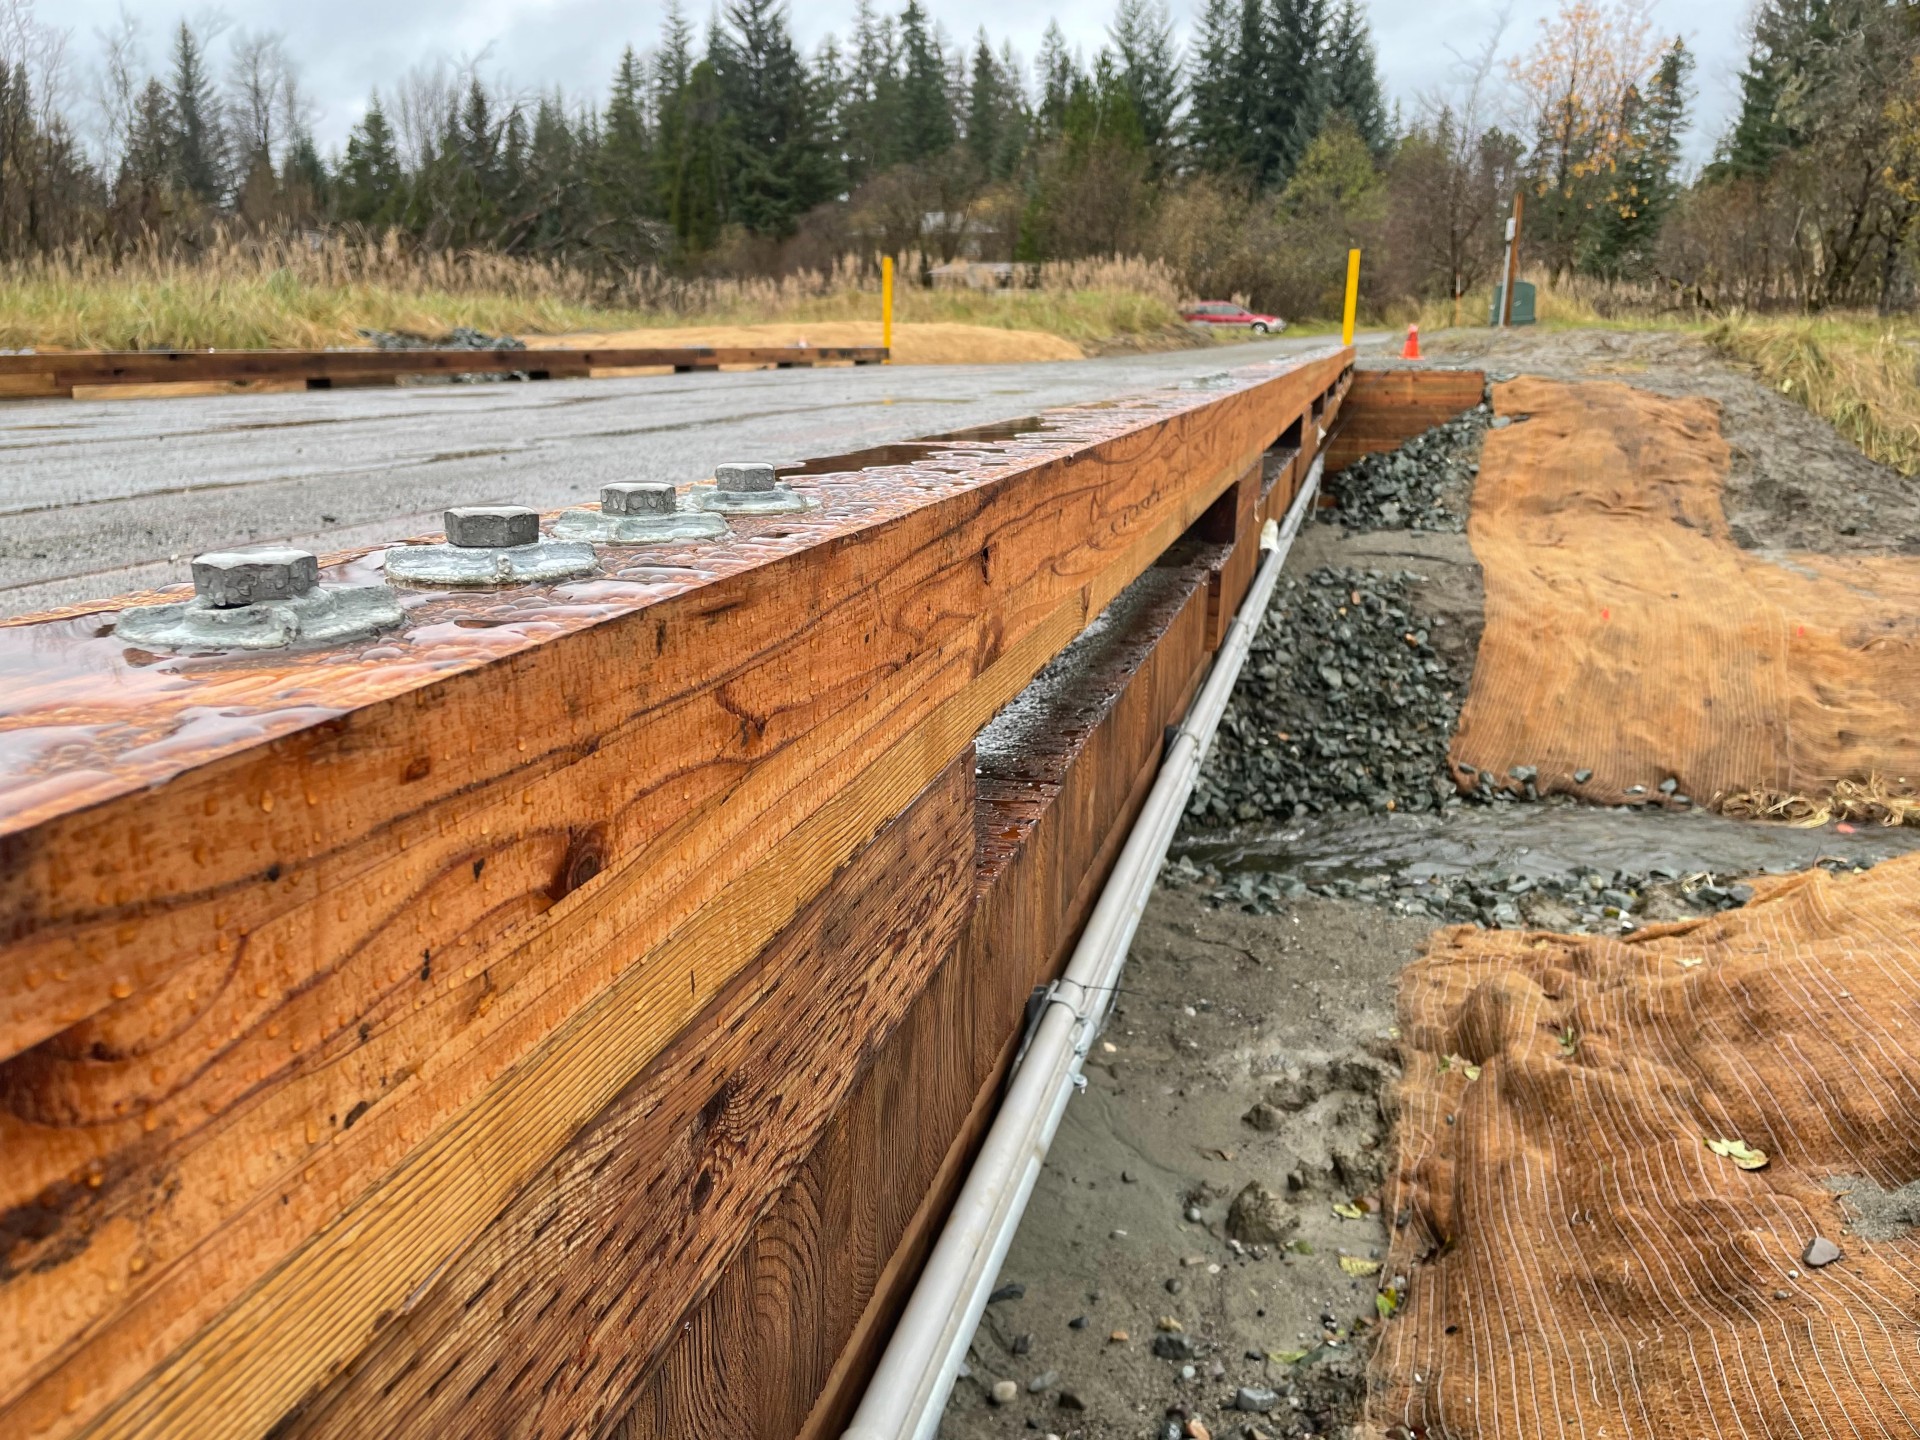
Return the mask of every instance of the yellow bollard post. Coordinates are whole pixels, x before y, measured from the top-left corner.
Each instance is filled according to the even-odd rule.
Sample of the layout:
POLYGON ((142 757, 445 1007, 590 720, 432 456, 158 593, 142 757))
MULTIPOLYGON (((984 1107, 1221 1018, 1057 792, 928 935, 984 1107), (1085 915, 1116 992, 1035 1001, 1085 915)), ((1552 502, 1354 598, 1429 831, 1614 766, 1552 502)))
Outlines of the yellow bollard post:
POLYGON ((886 363, 891 363, 894 301, 894 261, 890 255, 882 256, 882 345, 889 352, 886 363))
POLYGON ((1343 320, 1342 342, 1345 347, 1354 344, 1361 251, 1356 248, 1349 251, 1343 320))

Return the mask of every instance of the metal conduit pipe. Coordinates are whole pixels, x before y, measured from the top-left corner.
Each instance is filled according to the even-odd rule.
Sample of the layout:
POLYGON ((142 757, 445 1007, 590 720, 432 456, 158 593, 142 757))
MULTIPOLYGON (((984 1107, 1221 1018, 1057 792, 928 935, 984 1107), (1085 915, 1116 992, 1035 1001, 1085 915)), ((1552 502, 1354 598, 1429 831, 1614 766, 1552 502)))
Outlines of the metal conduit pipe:
POLYGON ((843 1440, 931 1440, 1072 1091, 1083 1086, 1082 1063, 1102 1028, 1147 900, 1299 527, 1316 497, 1324 461, 1317 457, 1280 527, 1269 523, 1260 543, 1265 557, 1223 641, 1204 686, 1167 747, 1161 769, 1061 979, 1053 986, 988 1135, 843 1440))

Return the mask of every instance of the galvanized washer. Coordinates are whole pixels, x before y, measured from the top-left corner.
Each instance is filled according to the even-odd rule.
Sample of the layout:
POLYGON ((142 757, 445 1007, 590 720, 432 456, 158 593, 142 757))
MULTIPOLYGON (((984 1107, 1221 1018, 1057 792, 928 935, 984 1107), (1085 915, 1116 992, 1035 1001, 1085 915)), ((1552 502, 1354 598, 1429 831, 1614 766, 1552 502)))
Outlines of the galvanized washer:
POLYGON ((694 486, 688 498, 700 510, 725 514, 770 514, 802 512, 819 506, 819 499, 795 492, 778 482, 773 465, 762 462, 732 462, 716 466, 712 484, 694 486))
POLYGON ((552 525, 553 533, 562 537, 616 544, 643 544, 714 539, 724 536, 729 528, 723 515, 679 510, 677 493, 672 485, 620 481, 602 488, 600 510, 570 509, 557 516, 552 525))
POLYGON ((591 544, 541 539, 537 512, 525 506, 470 506, 450 508, 443 515, 447 544, 393 547, 385 553, 385 573, 389 579, 421 587, 471 588, 558 581, 588 574, 598 563, 591 544))
POLYGON ((205 595, 189 601, 131 608, 121 613, 113 631, 118 640, 144 648, 193 651, 282 649, 297 644, 318 644, 364 638, 402 623, 402 611, 396 593, 388 586, 319 587, 295 596, 237 605, 217 605, 205 595))
POLYGON ((470 588, 557 581, 585 575, 596 567, 596 555, 591 544, 570 541, 544 540, 511 547, 467 547, 452 545, 397 546, 386 551, 385 572, 390 580, 423 587, 470 588))

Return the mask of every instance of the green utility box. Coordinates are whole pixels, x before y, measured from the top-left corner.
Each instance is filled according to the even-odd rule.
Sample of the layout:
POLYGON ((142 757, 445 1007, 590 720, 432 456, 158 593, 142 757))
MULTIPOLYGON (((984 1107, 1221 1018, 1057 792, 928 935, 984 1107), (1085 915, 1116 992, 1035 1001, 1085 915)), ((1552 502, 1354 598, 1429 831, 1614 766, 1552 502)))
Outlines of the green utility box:
MULTIPOLYGON (((1535 324, 1535 302, 1536 286, 1531 282, 1517 281, 1514 287, 1514 302, 1510 322, 1513 326, 1535 324)), ((1503 287, 1495 286, 1488 324, 1499 326, 1503 287)))

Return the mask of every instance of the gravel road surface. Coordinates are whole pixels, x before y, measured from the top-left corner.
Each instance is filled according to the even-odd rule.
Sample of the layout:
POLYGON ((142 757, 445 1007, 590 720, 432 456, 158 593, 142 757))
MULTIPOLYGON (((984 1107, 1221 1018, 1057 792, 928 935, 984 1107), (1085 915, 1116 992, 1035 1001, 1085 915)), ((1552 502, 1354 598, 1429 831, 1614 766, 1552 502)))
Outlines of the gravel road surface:
POLYGON ((291 542, 322 553, 439 530, 441 509, 457 504, 524 503, 548 510, 596 498, 600 485, 613 480, 686 481, 707 476, 716 460, 800 460, 1017 417, 1042 408, 1139 392, 1174 380, 1336 343, 1320 336, 1161 354, 1010 366, 843 368, 514 384, 435 385, 372 390, 149 400, 0 401, 0 616, 13 616, 185 580, 194 553, 238 545, 291 542))

